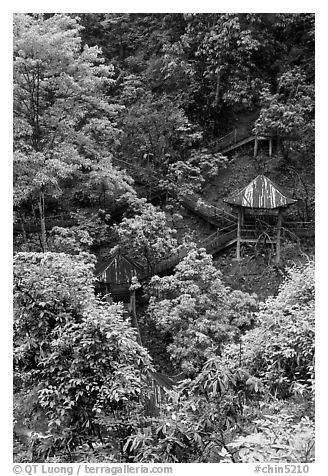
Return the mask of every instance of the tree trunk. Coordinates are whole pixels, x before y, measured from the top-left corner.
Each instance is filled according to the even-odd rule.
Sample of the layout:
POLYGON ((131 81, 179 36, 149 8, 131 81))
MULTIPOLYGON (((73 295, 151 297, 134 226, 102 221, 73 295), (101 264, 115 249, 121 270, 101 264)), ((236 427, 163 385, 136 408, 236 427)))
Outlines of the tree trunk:
POLYGON ((219 96, 220 88, 221 74, 220 70, 218 70, 217 77, 216 87, 215 98, 215 107, 217 107, 219 103, 219 96))
POLYGON ((146 259, 147 264, 147 268, 148 274, 152 274, 153 270, 153 266, 150 254, 147 246, 145 246, 144 249, 144 255, 146 259))
POLYGON ((27 237, 25 225, 24 221, 24 217, 21 217, 21 224, 22 232, 23 240, 26 245, 27 242, 27 237))
POLYGON ((39 196, 39 200, 38 204, 40 216, 41 234, 41 241, 42 251, 45 252, 47 251, 46 233, 45 212, 45 208, 44 193, 45 192, 41 191, 39 196))

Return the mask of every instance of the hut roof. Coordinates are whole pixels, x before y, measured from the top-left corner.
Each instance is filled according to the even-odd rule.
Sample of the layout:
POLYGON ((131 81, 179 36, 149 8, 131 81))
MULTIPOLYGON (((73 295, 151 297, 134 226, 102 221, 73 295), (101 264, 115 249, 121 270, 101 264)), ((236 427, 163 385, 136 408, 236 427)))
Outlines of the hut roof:
POLYGON ((286 207, 298 201, 291 198, 279 187, 268 178, 263 175, 258 175, 256 178, 243 188, 234 192, 231 196, 223 201, 235 206, 240 206, 248 208, 267 209, 275 209, 281 207, 286 207))
POLYGON ((139 264, 132 261, 124 255, 119 251, 110 258, 106 260, 99 262, 96 266, 95 273, 95 277, 100 281, 105 283, 114 284, 126 284, 131 282, 132 277, 136 276, 137 274, 142 268, 139 264))
POLYGON ((176 382, 172 379, 166 375, 156 372, 150 372, 150 374, 154 381, 161 387, 167 390, 172 390, 176 384, 176 382))

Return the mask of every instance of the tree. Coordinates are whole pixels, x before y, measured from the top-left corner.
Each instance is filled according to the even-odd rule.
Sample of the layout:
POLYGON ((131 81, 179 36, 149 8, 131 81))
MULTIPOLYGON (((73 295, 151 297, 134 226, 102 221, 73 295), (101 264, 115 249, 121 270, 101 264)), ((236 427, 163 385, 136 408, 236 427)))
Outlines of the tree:
POLYGON ((281 287, 277 296, 268 298, 262 306, 258 316, 260 325, 244 335, 241 340, 241 359, 239 347, 226 348, 226 358, 230 363, 239 366, 241 361, 243 367, 248 369, 253 375, 261 379, 262 381, 272 393, 280 398, 287 398, 294 394, 302 394, 311 400, 314 392, 314 263, 310 261, 305 265, 289 269, 285 280, 281 287))
POLYGON ((129 441, 135 452, 135 462, 178 462, 183 463, 222 462, 229 457, 229 462, 236 462, 233 453, 228 446, 232 436, 245 425, 245 410, 252 401, 253 405, 264 397, 261 383, 257 379, 251 378, 248 372, 231 370, 221 361, 220 357, 213 357, 206 362, 201 371, 195 378, 182 381, 171 393, 167 405, 163 406, 159 420, 151 435, 140 432, 130 436, 129 441))
MULTIPOLYGON (((204 232, 201 219, 179 215, 177 206, 195 202, 204 210, 206 200, 217 201, 241 183, 253 159, 245 157, 248 145, 230 161, 221 155, 217 139, 236 128, 273 138, 273 156, 269 161, 260 155, 256 166, 270 171, 299 198, 304 198, 308 220, 313 202, 314 128, 314 14, 260 14, 246 13, 168 14, 100 13, 92 14, 20 14, 14 15, 14 164, 15 220, 26 221, 26 233, 18 236, 14 265, 14 402, 15 434, 28 435, 29 451, 17 457, 25 461, 158 462, 313 462, 314 415, 314 266, 312 261, 301 267, 274 270, 288 276, 279 291, 260 304, 257 297, 228 287, 225 280, 232 280, 240 268, 228 254, 214 262, 211 256, 191 242, 204 232), (110 304, 94 295, 94 250, 100 258, 116 247, 145 269, 130 283, 131 303, 140 296, 138 310, 143 337, 162 375, 155 372, 148 351, 140 345, 128 315, 128 306, 110 304), (149 199, 163 203, 166 194, 165 213, 136 195, 146 192, 149 199), (32 219, 42 224, 41 237, 33 233, 32 219), (215 190, 209 182, 227 164, 230 168, 217 178, 215 190), (62 227, 50 226, 59 215, 64 215, 62 227)), ((245 264, 249 284, 269 295, 273 293, 271 276, 253 276, 258 260, 245 264)))
POLYGON ((116 92, 120 95, 121 86, 134 76, 157 99, 165 95, 177 106, 184 111, 189 121, 201 129, 206 140, 222 135, 231 128, 239 114, 243 115, 249 109, 256 111, 259 107, 260 92, 265 87, 276 88, 278 75, 299 66, 305 73, 309 81, 314 82, 314 14, 258 13, 198 13, 194 14, 81 14, 84 27, 83 38, 86 43, 101 46, 109 62, 116 64, 116 92))
POLYGON ((256 104, 260 86, 266 83, 256 63, 258 51, 261 46, 258 36, 258 32, 254 27, 254 20, 245 14, 212 14, 194 14, 184 15, 186 24, 185 31, 175 43, 165 45, 164 69, 166 74, 166 78, 176 78, 176 83, 179 90, 176 96, 185 110, 189 119, 199 124, 204 130, 204 136, 207 140, 212 136, 223 135, 233 114, 241 110, 252 110, 256 104))
POLYGON ((202 127, 206 139, 223 135, 225 131, 231 129, 239 115, 243 117, 248 110, 255 111, 260 107, 260 91, 265 87, 276 87, 278 75, 297 66, 306 72, 307 78, 313 82, 314 18, 313 14, 212 14, 184 14, 185 29, 176 41, 167 41, 163 48, 163 77, 168 85, 175 81, 175 88, 170 90, 171 97, 176 99, 186 112, 188 119, 202 127))
POLYGON ((122 92, 121 101, 128 106, 122 120, 121 126, 123 130, 122 143, 120 151, 124 159, 137 165, 151 168, 159 176, 163 176, 167 171, 168 163, 174 163, 178 158, 186 157, 193 144, 201 139, 201 134, 187 119, 182 109, 178 107, 165 95, 158 97, 147 91, 143 93, 141 87, 136 81, 132 82, 132 78, 127 78, 122 86, 122 92))
POLYGON ((297 67, 282 73, 278 78, 278 84, 277 91, 274 95, 266 88, 261 92, 262 107, 260 115, 255 124, 255 132, 259 135, 276 136, 285 141, 295 141, 300 139, 308 127, 313 127, 314 99, 314 87, 306 83, 306 75, 297 67))
MULTIPOLYGON (((107 168, 107 175, 113 170, 110 154, 118 144, 119 131, 115 123, 121 107, 110 102, 107 97, 112 81, 113 67, 103 65, 99 48, 85 46, 81 49, 80 27, 76 19, 63 14, 55 15, 46 18, 41 15, 30 15, 16 14, 14 18, 14 154, 15 204, 17 209, 26 202, 36 206, 37 214, 40 219, 42 248, 46 251, 46 235, 45 216, 48 197, 58 198, 62 193, 63 180, 74 177, 82 180, 87 171, 107 168)), ((121 173, 120 182, 125 180, 121 173)))
POLYGON ((239 291, 233 291, 224 285, 220 271, 215 268, 211 256, 206 253, 204 249, 193 248, 187 255, 176 267, 173 275, 161 278, 157 276, 153 277, 150 284, 150 291, 152 295, 148 309, 149 316, 160 330, 171 333, 172 343, 167 347, 172 359, 179 370, 184 372, 188 375, 195 375, 200 371, 207 359, 221 354, 224 344, 231 340, 239 338, 240 332, 252 325, 254 312, 257 306, 256 297, 239 291))
POLYGON ((215 88, 211 95, 213 99, 214 107, 218 107, 220 102, 221 94, 226 103, 237 103, 246 105, 250 105, 254 86, 251 81, 251 71, 255 66, 253 60, 253 52, 257 51, 259 47, 259 41, 252 35, 252 31, 248 28, 243 26, 241 15, 233 14, 222 14, 217 16, 216 20, 212 25, 210 31, 206 32, 202 42, 197 52, 198 55, 203 55, 205 60, 205 74, 209 81, 215 84, 215 88), (229 77, 229 85, 224 83, 229 77), (234 64, 234 71, 230 70, 234 64))
POLYGON ((314 86, 300 66, 296 66, 277 76, 278 85, 275 93, 271 88, 264 88, 261 92, 261 108, 259 116, 255 123, 255 134, 273 137, 277 140, 278 149, 282 156, 281 170, 294 182, 294 195, 305 204, 305 220, 309 221, 313 217, 314 199, 314 187, 311 183, 314 179, 315 142, 314 109, 314 86), (304 177, 311 177, 311 180, 304 180, 304 177))
POLYGON ((169 254, 176 251, 177 248, 176 231, 168 226, 165 213, 156 209, 152 204, 146 202, 145 198, 132 203, 132 208, 135 214, 131 218, 125 217, 120 224, 115 227, 119 238, 119 245, 130 257, 141 261, 151 274, 156 263, 169 254))
MULTIPOLYGON (((139 462, 159 461, 172 462, 220 462, 224 463, 255 462, 314 462, 314 431, 313 408, 310 404, 313 398, 313 347, 314 343, 313 320, 314 283, 313 262, 303 266, 290 269, 277 296, 268 298, 256 315, 257 326, 251 330, 245 320, 245 298, 231 296, 235 325, 244 330, 239 342, 225 339, 220 355, 213 354, 190 379, 182 380, 171 395, 167 406, 162 411, 156 430, 150 436, 142 433, 131 435, 130 440, 136 454, 135 460, 139 462)), ((165 279, 155 278, 154 287, 159 295, 152 304, 155 316, 162 326, 171 326, 174 345, 179 331, 183 325, 185 349, 199 342, 199 333, 188 342, 188 325, 191 321, 195 300, 204 301, 204 289, 207 283, 208 294, 212 291, 209 283, 215 282, 215 271, 206 266, 203 259, 202 266, 198 266, 180 267, 180 282, 173 276, 165 279), (182 297, 173 299, 177 290, 182 297), (192 285, 188 278, 192 278, 192 285)), ((216 337, 219 327, 209 328, 209 336, 216 337)), ((222 295, 216 301, 222 316, 222 295)), ((200 323, 204 323, 205 319, 199 318, 200 323)))
POLYGON ((227 162, 227 158, 220 153, 211 153, 206 149, 199 150, 192 150, 189 157, 184 160, 179 160, 169 165, 166 177, 160 182, 164 187, 175 195, 182 198, 194 193, 202 191, 203 186, 207 184, 210 179, 218 175, 219 171, 226 167, 227 162))
POLYGON ((123 310, 122 305, 103 303, 95 298, 93 286, 93 261, 88 254, 70 255, 49 253, 18 253, 14 260, 14 307, 15 311, 14 330, 14 380, 16 409, 15 416, 18 424, 25 424, 34 431, 43 431, 46 437, 34 450, 33 460, 41 461, 54 455, 62 455, 63 459, 72 458, 77 447, 86 443, 92 448, 94 442, 106 443, 112 452, 121 452, 114 440, 123 440, 129 433, 132 420, 143 412, 142 396, 147 387, 147 370, 151 368, 149 354, 137 343, 136 334, 129 322, 123 320, 123 310))

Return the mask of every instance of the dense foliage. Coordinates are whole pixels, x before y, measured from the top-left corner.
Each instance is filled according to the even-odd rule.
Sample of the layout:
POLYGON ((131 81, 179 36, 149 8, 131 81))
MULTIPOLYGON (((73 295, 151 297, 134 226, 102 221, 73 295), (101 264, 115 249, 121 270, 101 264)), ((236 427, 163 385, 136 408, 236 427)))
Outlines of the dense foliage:
MULTIPOLYGON (((314 461, 314 388, 313 383, 314 359, 314 283, 313 262, 304 266, 291 269, 277 296, 266 301, 256 316, 257 324, 255 328, 244 332, 239 343, 228 343, 224 346, 222 355, 210 357, 203 365, 195 378, 183 381, 172 394, 170 402, 163 413, 163 419, 154 433, 147 437, 139 435, 131 438, 137 451, 137 461, 206 462, 309 462, 314 461)), ((178 338, 174 338, 175 350, 178 345, 182 352, 188 348, 188 358, 202 352, 197 336, 188 341, 188 347, 178 338)), ((194 321, 194 328, 203 324, 205 319, 200 314, 194 321)), ((181 308, 174 310, 171 314, 176 326, 181 308)), ((221 343, 211 329, 212 342, 221 343)), ((197 278, 197 270, 193 273, 189 269, 189 277, 197 278)), ((217 315, 217 326, 222 331, 222 323, 217 315)), ((233 308, 235 300, 232 295, 230 306, 233 308)))
POLYGON ((257 307, 256 297, 239 291, 233 291, 223 285, 221 272, 214 267, 212 257, 203 250, 193 249, 188 254, 176 267, 174 275, 161 278, 157 277, 152 278, 150 285, 153 296, 150 300, 148 311, 151 317, 161 331, 172 334, 172 341, 168 349, 171 358, 177 366, 177 371, 182 371, 189 375, 195 375, 200 371, 206 361, 216 355, 220 355, 224 344, 232 340, 238 340, 241 332, 254 324, 254 312, 257 307))
POLYGON ((21 253, 16 255, 14 262, 14 277, 15 281, 14 296, 15 315, 14 328, 14 382, 17 395, 15 416, 18 426, 25 425, 45 431, 47 437, 33 458, 43 459, 63 452, 69 455, 77 447, 87 442, 92 449, 92 443, 102 441, 105 432, 111 430, 113 439, 121 428, 130 428, 129 420, 134 412, 139 412, 143 393, 147 385, 147 369, 151 368, 147 351, 138 345, 135 333, 128 322, 123 320, 123 310, 120 305, 104 303, 95 298, 93 287, 92 261, 88 255, 73 256, 61 253, 21 253))
MULTIPOLYGON (((214 141, 237 125, 252 127, 260 134, 273 135, 279 143, 284 157, 284 166, 292 178, 302 170, 312 168, 314 158, 314 15, 306 14, 126 14, 41 15, 14 15, 14 73, 15 205, 19 219, 40 218, 44 226, 44 219, 52 210, 69 212, 72 207, 96 206, 108 211, 131 190, 131 181, 117 165, 128 162, 139 168, 147 168, 163 178, 168 172, 173 180, 180 178, 180 188, 191 170, 194 177, 202 173, 201 156, 206 157, 205 173, 218 163, 214 141)), ((309 188, 303 181, 301 197, 308 200, 309 188)), ((46 249, 46 234, 43 226, 42 247, 46 249)))
POLYGON ((264 381, 270 388, 271 392, 282 397, 289 396, 294 393, 307 393, 312 394, 314 390, 314 272, 313 262, 309 263, 301 268, 291 268, 288 272, 288 278, 281 288, 278 296, 270 298, 262 305, 258 317, 260 325, 242 338, 243 354, 242 358, 243 364, 264 381))
POLYGON ((134 217, 125 217, 116 228, 118 234, 120 247, 130 256, 135 259, 139 259, 142 264, 146 267, 148 271, 152 271, 156 263, 162 258, 168 254, 175 251, 177 246, 176 231, 168 226, 165 213, 156 209, 153 205, 148 203, 144 200, 134 203, 134 217))
POLYGON ((47 249, 45 221, 48 202, 57 199, 63 195, 63 185, 68 181, 70 196, 70 201, 83 190, 83 195, 88 197, 89 201, 96 198, 101 206, 112 198, 117 198, 128 191, 132 192, 130 185, 131 181, 121 172, 113 168, 111 159, 113 150, 116 146, 120 132, 116 122, 121 106, 108 101, 106 93, 112 82, 113 67, 104 65, 97 47, 90 48, 85 45, 81 51, 80 25, 75 20, 66 15, 56 15, 44 20, 41 16, 16 15, 14 29, 14 200, 15 206, 19 214, 35 214, 40 218, 42 229, 41 238, 42 250, 47 249), (79 182, 78 187, 73 187, 75 182, 79 182))
MULTIPOLYGON (((217 202, 244 184, 253 170, 279 178, 302 201, 298 213, 304 222, 314 218, 314 14, 196 13, 130 13, 14 14, 14 229, 14 379, 15 459, 22 462, 66 462, 70 461, 117 462, 314 462, 314 264, 299 244, 286 243, 288 233, 283 228, 282 257, 280 265, 267 267, 258 279, 266 290, 264 298, 247 289, 252 273, 242 289, 239 281, 228 287, 224 274, 237 265, 228 249, 225 258, 209 255, 200 243, 214 231, 213 219, 199 225, 196 205, 210 211, 217 202), (112 303, 114 294, 95 296, 95 263, 118 252, 144 271, 124 284, 130 303, 112 303), (261 150, 256 158, 249 146, 224 156, 219 141, 234 128, 273 139, 273 155, 269 158, 261 150), (278 274, 282 286, 275 293, 270 278, 278 274), (250 162, 252 171, 243 170, 244 155, 250 162), (166 261, 171 263, 167 269, 157 266, 166 261)), ((247 256, 246 244, 244 266, 248 271, 256 269, 262 248, 247 256)))

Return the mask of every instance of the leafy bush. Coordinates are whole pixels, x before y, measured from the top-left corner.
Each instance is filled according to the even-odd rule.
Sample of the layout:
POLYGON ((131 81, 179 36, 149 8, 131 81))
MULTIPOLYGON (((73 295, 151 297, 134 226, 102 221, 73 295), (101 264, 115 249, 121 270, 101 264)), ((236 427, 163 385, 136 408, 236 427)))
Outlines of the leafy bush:
POLYGON ((263 398, 263 387, 260 381, 252 377, 245 371, 231 371, 222 363, 220 358, 216 357, 208 360, 201 371, 194 380, 184 380, 171 394, 166 406, 163 406, 159 420, 153 424, 150 431, 140 431, 130 437, 129 441, 134 451, 134 462, 220 462, 223 458, 221 453, 224 449, 228 451, 227 443, 232 437, 243 422, 243 408, 246 402, 253 401, 263 398))
MULTIPOLYGON (((314 390, 314 263, 310 260, 306 265, 289 269, 285 281, 281 286, 277 296, 268 298, 262 306, 258 316, 260 325, 247 333, 241 338, 242 356, 242 365, 268 385, 268 389, 279 397, 287 397, 296 393, 311 396, 314 390)), ((234 361, 235 365, 239 365, 240 348, 235 346, 226 347, 226 358, 230 363, 234 361)))
POLYGON ((145 199, 134 200, 131 206, 135 213, 133 217, 125 217, 116 228, 119 238, 119 243, 128 255, 135 259, 141 260, 147 269, 151 271, 157 262, 162 258, 170 253, 174 252, 177 248, 176 231, 168 226, 166 216, 164 212, 157 209, 150 203, 146 203, 145 199))
MULTIPOLYGON (((315 435, 314 422, 307 417, 302 418, 299 422, 293 422, 291 417, 283 412, 275 415, 263 415, 262 418, 252 421, 257 430, 246 436, 240 436, 227 445, 239 462, 246 463, 262 462, 289 463, 308 463, 314 462, 314 439, 315 435)), ((226 462, 232 462, 230 455, 226 455, 226 462)))
POLYGON ((232 291, 222 283, 222 273, 214 267, 212 257, 206 253, 204 249, 193 248, 183 260, 176 266, 174 275, 161 278, 156 276, 152 279, 150 289, 152 296, 148 310, 150 317, 155 322, 159 329, 172 335, 172 342, 168 348, 172 359, 180 369, 190 375, 197 373, 208 358, 220 354, 223 344, 230 340, 239 338, 240 332, 252 326, 254 312, 257 308, 256 296, 238 291, 232 291))
POLYGON ((143 393, 148 387, 146 370, 151 369, 150 360, 146 350, 137 343, 135 332, 128 321, 123 321, 123 306, 99 302, 95 297, 93 287, 92 261, 88 255, 72 256, 58 253, 19 253, 14 259, 14 295, 15 305, 14 340, 15 344, 14 355, 16 406, 16 420, 21 424, 27 425, 33 429, 42 429, 46 436, 35 449, 33 458, 39 460, 63 451, 69 454, 79 446, 87 443, 90 447, 111 437, 112 442, 129 434, 133 415, 141 415, 143 408, 143 393))

